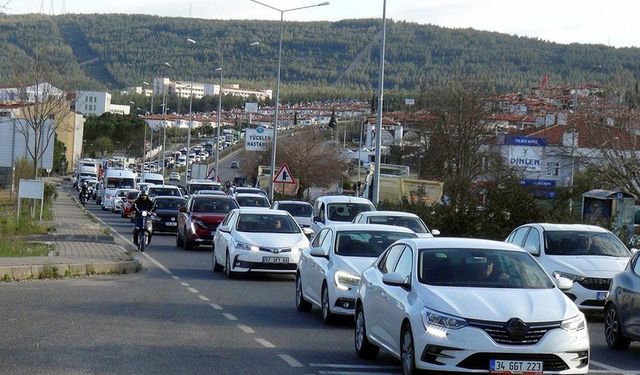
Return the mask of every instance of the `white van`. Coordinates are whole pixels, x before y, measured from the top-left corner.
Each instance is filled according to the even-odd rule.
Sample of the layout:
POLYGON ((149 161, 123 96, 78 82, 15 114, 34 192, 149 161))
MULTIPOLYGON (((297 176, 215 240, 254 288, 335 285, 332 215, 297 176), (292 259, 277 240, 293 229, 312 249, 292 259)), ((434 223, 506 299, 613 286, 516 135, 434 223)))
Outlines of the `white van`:
POLYGON ((78 161, 76 165, 76 172, 74 182, 74 186, 79 187, 83 179, 97 179, 97 169, 96 162, 92 159, 83 159, 78 161))
POLYGON ((111 210, 113 205, 114 197, 115 199, 116 190, 121 189, 136 189, 136 174, 128 169, 113 169, 111 168, 106 170, 104 174, 98 199, 100 200, 100 205, 103 210, 111 210))
POLYGON ((140 182, 142 182, 151 184, 156 185, 164 185, 164 179, 162 174, 143 172, 140 176, 140 182))
POLYGON ((327 225, 331 224, 350 223, 360 212, 373 211, 377 210, 369 199, 349 196, 323 196, 316 199, 313 209, 313 218, 311 224, 311 228, 315 233, 319 233, 319 231, 327 225))

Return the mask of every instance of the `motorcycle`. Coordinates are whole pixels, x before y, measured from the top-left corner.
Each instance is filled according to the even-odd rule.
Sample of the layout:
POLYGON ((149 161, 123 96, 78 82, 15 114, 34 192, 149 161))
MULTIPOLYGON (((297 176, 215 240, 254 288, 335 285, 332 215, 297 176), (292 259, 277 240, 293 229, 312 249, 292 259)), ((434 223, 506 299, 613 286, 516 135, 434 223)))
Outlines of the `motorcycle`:
POLYGON ((143 211, 139 213, 141 216, 141 224, 138 220, 134 229, 134 235, 137 240, 137 244, 139 252, 144 252, 144 249, 149 245, 153 231, 153 227, 152 222, 158 220, 152 212, 148 211, 143 211))
POLYGON ((88 193, 80 193, 80 203, 81 203, 83 207, 88 203, 89 196, 88 193))

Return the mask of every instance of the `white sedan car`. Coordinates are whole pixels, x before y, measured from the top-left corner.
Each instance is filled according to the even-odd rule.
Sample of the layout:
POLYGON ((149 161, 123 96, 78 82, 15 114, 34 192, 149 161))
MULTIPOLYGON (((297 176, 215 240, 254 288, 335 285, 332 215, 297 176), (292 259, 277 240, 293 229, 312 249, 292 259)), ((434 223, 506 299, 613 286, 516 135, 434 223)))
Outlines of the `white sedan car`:
POLYGON ((577 224, 538 224, 532 223, 516 228, 505 241, 519 246, 534 255, 549 275, 565 277, 575 282, 567 294, 581 310, 603 310, 612 278, 625 269, 631 256, 631 252, 626 247, 614 234, 607 230, 597 226, 577 224))
POLYGON ((436 228, 430 231, 426 225, 420 217, 412 213, 397 211, 367 211, 359 213, 353 220, 353 223, 370 224, 394 225, 408 228, 415 232, 420 238, 430 238, 439 235, 440 233, 436 228))
POLYGON ((295 273, 302 250, 309 247, 309 241, 307 237, 310 232, 309 228, 303 231, 287 211, 273 210, 266 208, 241 208, 230 211, 216 230, 213 241, 212 266, 214 271, 219 272, 224 269, 227 276, 232 277, 238 272, 295 273))
POLYGON ((471 239, 434 238, 430 239, 406 239, 397 242, 388 248, 371 267, 364 271, 358 289, 356 303, 355 350, 360 357, 375 357, 381 347, 401 360, 403 374, 413 374, 420 369, 442 372, 488 372, 506 374, 587 374, 589 369, 590 348, 587 324, 584 316, 576 306, 560 289, 570 289, 572 282, 564 278, 557 279, 558 287, 531 255, 516 246, 501 242, 471 239))
POLYGON ((302 252, 296 276, 296 306, 299 311, 308 311, 314 305, 321 307, 323 321, 330 324, 336 315, 354 315, 355 296, 361 273, 374 262, 379 255, 390 245, 396 241, 405 238, 415 238, 416 234, 409 229, 397 226, 352 224, 333 224, 325 227, 315 236, 311 249, 302 252))

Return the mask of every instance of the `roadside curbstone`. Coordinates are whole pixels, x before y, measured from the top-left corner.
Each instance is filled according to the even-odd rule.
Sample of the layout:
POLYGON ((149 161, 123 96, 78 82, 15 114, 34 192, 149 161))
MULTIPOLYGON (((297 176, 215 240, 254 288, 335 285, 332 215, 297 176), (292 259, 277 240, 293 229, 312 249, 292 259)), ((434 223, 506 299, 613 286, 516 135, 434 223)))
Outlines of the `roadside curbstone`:
POLYGON ((33 267, 29 265, 27 266, 15 266, 11 268, 11 275, 12 279, 17 280, 25 280, 29 279, 33 277, 32 268, 33 267))

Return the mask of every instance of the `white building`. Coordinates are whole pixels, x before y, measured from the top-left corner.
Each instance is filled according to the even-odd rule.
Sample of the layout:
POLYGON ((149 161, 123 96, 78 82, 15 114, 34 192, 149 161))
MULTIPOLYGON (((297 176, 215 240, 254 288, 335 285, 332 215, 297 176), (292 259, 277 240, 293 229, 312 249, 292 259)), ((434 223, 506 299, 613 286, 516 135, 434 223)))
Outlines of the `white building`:
MULTIPOLYGON (((168 78, 158 77, 153 79, 153 95, 162 95, 165 89, 168 95, 175 95, 184 98, 189 98, 193 88, 193 97, 199 99, 205 96, 212 96, 220 94, 220 86, 215 84, 209 84, 205 83, 193 82, 193 87, 191 81, 172 81, 168 78)), ((253 95, 259 100, 263 100, 272 98, 272 90, 260 90, 260 91, 240 89, 239 84, 233 84, 222 88, 223 94, 228 95, 239 96, 247 99, 253 95)))
POLYGON ((87 116, 99 116, 106 112, 126 115, 130 115, 130 106, 126 105, 116 105, 111 103, 111 94, 106 92, 88 91, 77 91, 76 94, 75 111, 83 114, 87 116))

